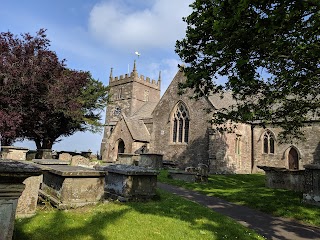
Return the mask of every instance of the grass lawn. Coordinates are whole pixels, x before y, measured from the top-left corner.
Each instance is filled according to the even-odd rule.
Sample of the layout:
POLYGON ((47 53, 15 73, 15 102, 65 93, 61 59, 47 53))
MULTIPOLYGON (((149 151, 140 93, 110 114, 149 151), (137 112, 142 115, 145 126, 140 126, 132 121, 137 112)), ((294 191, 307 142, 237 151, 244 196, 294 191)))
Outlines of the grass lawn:
POLYGON ((75 240, 95 240, 114 239, 119 240, 123 239, 127 240, 136 239, 178 239, 242 239, 264 239, 260 236, 230 219, 197 204, 159 190, 157 198, 153 201, 144 203, 140 202, 125 203, 113 202, 71 210, 60 210, 55 209, 43 210, 38 211, 34 217, 23 219, 17 219, 15 225, 14 240, 66 240, 70 239, 75 240))
POLYGON ((159 181, 183 187, 188 189, 195 190, 209 196, 215 196, 241 205, 245 205, 273 215, 278 216, 295 219, 310 225, 320 226, 320 208, 310 205, 302 203, 302 193, 280 189, 271 189, 265 187, 265 175, 260 174, 240 175, 242 174, 234 175, 210 175, 209 178, 208 183, 187 183, 182 181, 169 179, 167 177, 167 171, 162 171, 158 177, 159 181))

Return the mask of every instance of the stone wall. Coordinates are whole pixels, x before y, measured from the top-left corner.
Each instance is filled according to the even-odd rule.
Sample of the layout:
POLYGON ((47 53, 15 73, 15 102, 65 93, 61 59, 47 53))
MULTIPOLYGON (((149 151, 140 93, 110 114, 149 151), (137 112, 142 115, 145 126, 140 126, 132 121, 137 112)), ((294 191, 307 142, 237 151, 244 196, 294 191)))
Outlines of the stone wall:
POLYGON ((250 133, 251 132, 250 125, 243 124, 239 124, 235 132, 233 133, 226 133, 222 134, 213 130, 210 131, 209 140, 210 138, 209 148, 210 168, 210 172, 215 173, 251 173, 251 149, 252 151, 250 133), (239 140, 236 152, 236 139, 239 140))
POLYGON ((282 129, 273 127, 268 128, 275 136, 275 154, 263 154, 263 135, 266 130, 258 126, 254 127, 253 135, 254 147, 254 164, 253 168, 254 172, 259 171, 256 166, 258 165, 265 166, 269 166, 283 168, 289 168, 288 157, 289 150, 293 147, 297 150, 299 158, 299 169, 304 169, 303 165, 308 164, 315 162, 320 162, 320 126, 318 123, 314 123, 304 128, 305 136, 305 140, 302 140, 291 143, 279 143, 278 135, 281 130, 282 129))
POLYGON ((211 118, 210 114, 206 114, 204 108, 212 107, 206 99, 201 99, 196 101, 189 98, 190 94, 178 95, 177 91, 179 82, 184 81, 185 78, 182 72, 178 72, 156 107, 153 112, 154 125, 151 138, 150 151, 148 152, 163 154, 163 159, 175 162, 179 167, 183 168, 189 166, 197 166, 198 163, 204 163, 208 164, 208 150, 210 124, 208 122, 211 118), (188 143, 172 143, 172 124, 170 116, 174 108, 179 101, 182 101, 187 107, 189 112, 190 118, 189 139, 188 143))

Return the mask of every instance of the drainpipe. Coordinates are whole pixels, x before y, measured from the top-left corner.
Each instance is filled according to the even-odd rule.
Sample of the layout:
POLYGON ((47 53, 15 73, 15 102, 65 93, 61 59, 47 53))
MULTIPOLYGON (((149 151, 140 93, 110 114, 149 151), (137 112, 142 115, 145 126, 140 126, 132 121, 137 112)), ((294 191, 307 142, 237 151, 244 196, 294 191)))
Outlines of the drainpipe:
POLYGON ((253 173, 254 163, 254 125, 251 125, 251 173, 253 173))

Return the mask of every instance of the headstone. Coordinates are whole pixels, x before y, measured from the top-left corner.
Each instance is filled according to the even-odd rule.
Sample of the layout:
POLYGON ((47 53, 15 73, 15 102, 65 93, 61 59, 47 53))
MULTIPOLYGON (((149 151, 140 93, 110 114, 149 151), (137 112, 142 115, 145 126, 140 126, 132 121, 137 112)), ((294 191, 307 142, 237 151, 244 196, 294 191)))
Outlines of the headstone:
POLYGON ((71 161, 72 157, 72 155, 68 153, 60 153, 59 156, 59 160, 66 161, 71 161))

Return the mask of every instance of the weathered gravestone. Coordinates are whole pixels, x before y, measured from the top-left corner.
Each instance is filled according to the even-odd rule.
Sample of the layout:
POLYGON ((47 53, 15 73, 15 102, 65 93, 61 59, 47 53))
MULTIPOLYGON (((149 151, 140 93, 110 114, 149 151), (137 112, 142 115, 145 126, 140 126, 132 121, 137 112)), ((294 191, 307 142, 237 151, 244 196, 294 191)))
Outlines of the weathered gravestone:
POLYGON ((33 165, 23 163, 18 161, 8 160, 0 160, 0 214, 0 240, 11 240, 13 232, 14 227, 14 223, 18 201, 18 200, 25 188, 23 181, 29 177, 34 176, 38 176, 42 174, 42 170, 33 165))
POLYGON ((304 166, 305 170, 305 182, 303 198, 303 202, 305 202, 313 205, 320 206, 320 164, 309 164, 304 166))

